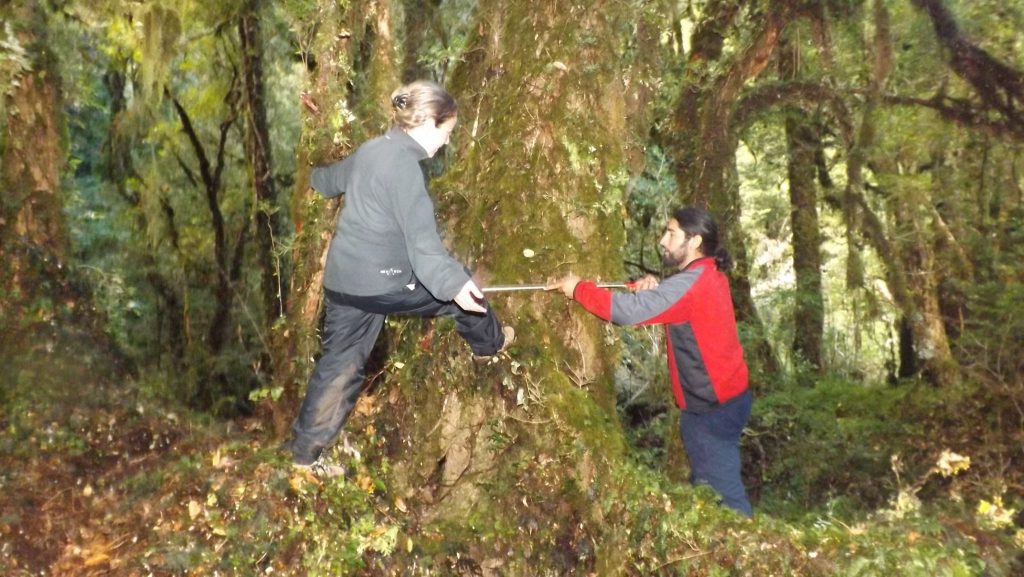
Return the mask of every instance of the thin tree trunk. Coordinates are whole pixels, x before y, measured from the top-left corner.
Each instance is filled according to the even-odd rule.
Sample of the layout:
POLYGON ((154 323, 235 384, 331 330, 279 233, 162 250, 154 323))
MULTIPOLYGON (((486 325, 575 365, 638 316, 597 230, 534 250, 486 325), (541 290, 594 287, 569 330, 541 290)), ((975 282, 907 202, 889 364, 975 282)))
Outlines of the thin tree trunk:
MULTIPOLYGON (((219 171, 212 168, 203 146, 192 125, 191 120, 184 108, 178 101, 174 99, 174 105, 180 119, 183 129, 190 141, 199 163, 204 195, 210 214, 212 231, 214 238, 214 259, 216 280, 215 287, 216 312, 209 329, 208 346, 214 355, 218 353, 222 346, 226 316, 225 309, 230 306, 230 296, 231 288, 228 282, 228 251, 224 219, 219 203, 220 184, 219 171)), ((225 129, 222 134, 227 134, 225 129)))
POLYGON ((937 294, 946 335, 954 340, 961 335, 968 297, 965 288, 974 284, 977 280, 976 272, 985 258, 985 250, 976 251, 974 255, 969 254, 963 242, 971 240, 973 233, 967 221, 977 223, 977 236, 984 239, 988 234, 985 222, 988 217, 987 207, 979 206, 978 197, 984 198, 989 187, 985 174, 989 164, 990 147, 986 144, 983 150, 976 198, 971 201, 961 198, 956 181, 956 168, 948 162, 947 142, 942 142, 933 150, 930 174, 932 178, 932 201, 927 205, 934 231, 931 245, 936 261, 937 294))
MULTIPOLYGON (((227 238, 228 229, 220 203, 222 188, 222 173, 224 168, 228 134, 238 115, 238 101, 241 96, 236 87, 237 76, 234 76, 226 98, 227 116, 220 124, 215 158, 211 160, 183 105, 176 99, 171 99, 182 126, 194 152, 199 169, 200 184, 210 213, 212 234, 214 238, 214 261, 216 280, 214 287, 215 304, 213 317, 207 331, 206 353, 213 359, 223 350, 228 332, 231 311, 233 303, 235 286, 241 275, 241 261, 247 239, 249 223, 245 221, 240 228, 236 242, 232 250, 227 238)), ((203 399, 213 401, 212 392, 208 387, 196 393, 203 399)), ((226 377, 222 374, 215 374, 214 381, 224 386, 226 377)))
MULTIPOLYGON (((883 87, 891 70, 892 54, 888 11, 880 1, 876 0, 874 4, 873 17, 875 24, 875 35, 871 50, 873 58, 868 94, 863 109, 861 122, 855 141, 848 143, 847 182, 843 201, 847 246, 847 285, 849 289, 862 288, 864 284, 864 266, 857 232, 863 229, 861 209, 864 192, 864 170, 868 152, 875 144, 875 114, 881 104, 883 87)), ((906 283, 900 280, 897 287, 889 286, 895 294, 906 283)), ((890 277, 901 275, 900 271, 889 271, 890 277)))
MULTIPOLYGON (((405 0, 404 5, 404 19, 405 39, 403 43, 403 50, 404 54, 401 77, 403 82, 409 82, 413 80, 427 77, 429 70, 420 61, 426 42, 431 37, 431 30, 435 25, 437 12, 442 0, 405 0)), ((441 38, 441 42, 446 42, 448 38, 441 38)))
MULTIPOLYGON (((824 311, 821 274, 820 234, 817 209, 817 155, 821 147, 819 131, 804 109, 787 108, 785 124, 788 156, 788 178, 791 212, 793 259, 796 287, 794 307, 794 327, 793 352, 796 363, 806 363, 815 373, 824 369, 822 358, 822 342, 824 327, 824 311)), ((780 76, 784 82, 799 79, 799 48, 789 42, 785 42, 779 58, 780 76)))
POLYGON ((274 184, 270 138, 266 111, 262 56, 262 36, 259 20, 263 6, 261 0, 248 0, 239 19, 238 26, 242 57, 242 72, 244 91, 244 108, 246 119, 246 151, 254 193, 256 257, 262 277, 262 308, 266 325, 270 326, 284 312, 283 307, 287 297, 285 281, 282 277, 280 263, 274 253, 275 239, 282 237, 282 228, 274 184))

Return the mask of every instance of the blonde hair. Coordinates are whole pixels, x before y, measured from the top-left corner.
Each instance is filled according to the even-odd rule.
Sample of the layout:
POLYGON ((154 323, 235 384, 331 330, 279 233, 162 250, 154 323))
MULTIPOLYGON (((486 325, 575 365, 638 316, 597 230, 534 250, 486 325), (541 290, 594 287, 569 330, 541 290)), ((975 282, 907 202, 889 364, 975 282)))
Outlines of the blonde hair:
POLYGON ((423 80, 417 80, 395 90, 391 95, 392 117, 393 124, 405 129, 410 129, 432 120, 436 126, 457 115, 457 104, 453 97, 443 88, 434 82, 423 80))

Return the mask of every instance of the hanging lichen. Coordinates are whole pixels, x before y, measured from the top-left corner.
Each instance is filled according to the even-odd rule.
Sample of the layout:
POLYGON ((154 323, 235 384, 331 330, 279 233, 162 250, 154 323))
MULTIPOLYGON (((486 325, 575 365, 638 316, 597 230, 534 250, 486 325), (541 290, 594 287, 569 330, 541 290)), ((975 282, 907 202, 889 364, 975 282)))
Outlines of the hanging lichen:
POLYGON ((158 102, 162 99, 164 86, 171 70, 171 63, 176 53, 177 44, 181 34, 181 22, 177 13, 172 9, 157 5, 150 8, 142 18, 142 36, 140 62, 140 68, 142 79, 141 85, 144 97, 158 102))

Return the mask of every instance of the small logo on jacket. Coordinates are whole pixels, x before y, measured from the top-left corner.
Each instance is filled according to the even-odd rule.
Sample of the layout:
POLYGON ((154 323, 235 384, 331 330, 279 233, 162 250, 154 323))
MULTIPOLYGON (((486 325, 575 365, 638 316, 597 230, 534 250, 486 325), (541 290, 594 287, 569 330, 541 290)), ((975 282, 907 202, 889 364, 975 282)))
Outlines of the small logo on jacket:
POLYGON ((384 276, 391 277, 396 276, 401 274, 404 272, 400 269, 392 268, 382 269, 378 272, 384 276))

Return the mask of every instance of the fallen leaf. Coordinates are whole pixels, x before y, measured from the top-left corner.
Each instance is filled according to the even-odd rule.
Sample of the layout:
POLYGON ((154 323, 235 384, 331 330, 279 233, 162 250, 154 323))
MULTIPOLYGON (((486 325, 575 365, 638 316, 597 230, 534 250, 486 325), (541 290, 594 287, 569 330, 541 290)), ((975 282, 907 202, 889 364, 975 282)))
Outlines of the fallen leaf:
POLYGON ((295 491, 300 493, 305 491, 307 485, 310 484, 317 486, 322 484, 311 471, 301 470, 291 476, 289 480, 289 486, 295 491))
POLYGON ((93 567, 102 564, 108 563, 110 560, 110 556, 103 552, 92 553, 85 561, 84 564, 85 567, 93 567))
POLYGON ((361 474, 357 476, 357 485, 363 490, 368 493, 374 493, 374 484, 373 479, 366 475, 361 474))

